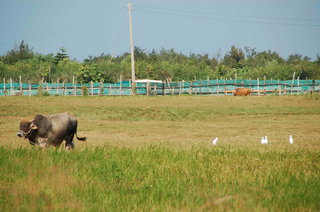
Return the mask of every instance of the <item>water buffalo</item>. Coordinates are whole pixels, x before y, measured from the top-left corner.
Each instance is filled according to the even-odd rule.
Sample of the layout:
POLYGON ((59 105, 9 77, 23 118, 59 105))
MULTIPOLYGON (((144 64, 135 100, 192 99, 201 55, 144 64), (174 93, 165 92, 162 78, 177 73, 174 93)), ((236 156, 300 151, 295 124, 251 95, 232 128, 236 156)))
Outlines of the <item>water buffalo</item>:
POLYGON ((59 147, 64 140, 67 141, 65 145, 66 149, 74 149, 75 145, 73 139, 75 133, 78 140, 85 141, 87 137, 77 137, 77 127, 78 121, 72 116, 65 113, 62 114, 48 115, 39 115, 41 114, 35 116, 34 120, 28 120, 22 119, 20 123, 20 129, 17 134, 17 136, 22 137, 29 140, 30 145, 36 145, 42 147, 47 147, 52 146, 59 147))
POLYGON ((235 96, 248 96, 249 94, 249 97, 251 92, 250 88, 237 88, 233 94, 235 96))

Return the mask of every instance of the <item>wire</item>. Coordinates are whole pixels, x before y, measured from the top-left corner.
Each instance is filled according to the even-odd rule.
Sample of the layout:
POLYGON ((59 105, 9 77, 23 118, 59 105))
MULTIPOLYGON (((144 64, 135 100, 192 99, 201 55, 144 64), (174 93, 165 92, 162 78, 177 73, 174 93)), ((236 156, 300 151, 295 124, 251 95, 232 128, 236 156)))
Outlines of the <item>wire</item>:
MULTIPOLYGON (((47 38, 48 37, 54 36, 58 34, 64 33, 84 26, 90 24, 95 20, 102 19, 107 17, 125 8, 124 6, 117 8, 108 12, 108 13, 98 16, 92 18, 77 25, 65 28, 61 30, 45 34, 44 34, 40 36, 31 38, 24 39, 22 40, 29 41, 35 41, 47 38)), ((8 46, 13 44, 6 43, 2 43, 4 44, 0 44, 0 46, 8 46)))
POLYGON ((214 16, 227 16, 226 14, 222 14, 202 13, 197 12, 193 11, 189 11, 175 10, 169 9, 151 8, 138 6, 137 9, 139 11, 145 12, 162 14, 176 16, 201 19, 219 21, 223 21, 236 22, 247 23, 264 24, 275 25, 294 26, 315 27, 320 27, 320 20, 312 19, 300 19, 286 18, 280 19, 282 18, 262 17, 248 16, 228 15, 228 17, 235 17, 235 18, 213 17, 214 16), (319 24, 296 23, 284 22, 272 22, 268 21, 252 20, 248 20, 248 18, 264 19, 268 19, 286 21, 304 21, 308 20, 314 22, 319 21, 319 24))
POLYGON ((204 15, 219 16, 236 17, 245 18, 249 18, 275 20, 295 21, 303 21, 320 22, 320 19, 301 18, 285 18, 275 17, 261 16, 257 16, 239 15, 230 14, 220 13, 214 13, 202 12, 186 10, 182 10, 156 7, 151 7, 141 6, 139 4, 137 8, 140 9, 138 8, 149 10, 147 9, 153 10, 168 11, 180 13, 193 14, 204 15))

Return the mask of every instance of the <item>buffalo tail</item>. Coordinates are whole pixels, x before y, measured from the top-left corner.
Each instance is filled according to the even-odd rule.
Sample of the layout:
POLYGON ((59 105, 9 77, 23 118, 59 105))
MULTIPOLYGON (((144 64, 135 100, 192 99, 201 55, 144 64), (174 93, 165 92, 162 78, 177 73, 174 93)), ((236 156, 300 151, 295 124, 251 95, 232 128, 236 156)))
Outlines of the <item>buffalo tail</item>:
POLYGON ((77 139, 82 141, 86 141, 87 138, 85 137, 78 137, 76 132, 76 135, 77 139))

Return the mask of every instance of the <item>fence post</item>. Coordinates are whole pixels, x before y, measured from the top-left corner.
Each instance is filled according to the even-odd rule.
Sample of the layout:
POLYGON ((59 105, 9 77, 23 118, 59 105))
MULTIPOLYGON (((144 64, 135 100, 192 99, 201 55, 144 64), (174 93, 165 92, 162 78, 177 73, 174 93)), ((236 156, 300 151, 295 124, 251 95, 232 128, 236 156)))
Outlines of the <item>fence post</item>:
POLYGON ((284 86, 284 95, 288 94, 287 93, 287 83, 285 83, 284 86))
POLYGON ((103 85, 102 81, 100 81, 99 88, 99 96, 102 96, 103 90, 103 85))
POLYGON ((172 88, 170 83, 169 82, 168 77, 167 80, 167 85, 169 89, 169 95, 171 93, 172 96, 172 88))
POLYGON ((72 82, 72 86, 74 90, 74 96, 76 96, 76 90, 75 81, 75 77, 73 74, 72 82))
POLYGON ((294 83, 295 73, 297 72, 294 72, 292 80, 291 89, 291 95, 292 95, 294 83))
POLYGON ((14 94, 13 93, 13 85, 12 78, 10 78, 10 95, 14 94))
POLYGON ((58 78, 56 86, 56 94, 59 95, 59 78, 58 78))
POLYGON ((29 96, 31 96, 31 82, 29 82, 29 96))
POLYGON ((179 92, 184 93, 185 87, 185 81, 183 80, 182 82, 181 91, 179 92))
POLYGON ((175 86, 171 86, 171 95, 174 95, 175 91, 175 86))
POLYGON ((47 81, 46 83, 46 89, 49 94, 49 85, 47 81))
POLYGON ((19 79, 20 92, 20 96, 24 95, 23 94, 22 87, 22 79, 20 74, 19 79))
POLYGON ((266 75, 264 75, 264 86, 263 87, 264 95, 266 95, 266 75))
POLYGON ((90 84, 91 92, 91 96, 93 96, 93 81, 91 81, 90 84))
POLYGON ((216 80, 217 88, 217 93, 219 96, 219 88, 220 90, 219 83, 219 79, 216 80))
MULTIPOLYGON (((224 79, 223 84, 224 87, 222 91, 223 95, 227 94, 225 93, 226 89, 225 85, 226 87, 226 79, 224 79)), ((222 78, 221 79, 222 81, 222 78)))
POLYGON ((225 77, 223 82, 224 90, 224 94, 226 97, 227 93, 226 80, 226 79, 225 77))
POLYGON ((64 80, 62 84, 64 95, 65 97, 66 95, 66 88, 64 80))
POLYGON ((165 93, 165 82, 162 83, 163 96, 167 95, 165 93))
POLYGON ((4 77, 3 80, 4 84, 3 89, 4 94, 6 97, 6 82, 4 77))
POLYGON ((38 96, 42 96, 43 92, 41 80, 39 81, 38 82, 38 87, 37 94, 38 96), (40 92, 39 93, 39 91, 40 91, 40 92))
POLYGON ((147 81, 146 88, 146 96, 149 96, 150 88, 150 83, 151 82, 147 81))
POLYGON ((299 75, 297 79, 298 81, 298 94, 300 94, 300 77, 299 75))
POLYGON ((208 95, 210 93, 210 89, 209 82, 210 84, 209 76, 207 76, 207 83, 206 86, 208 95))
POLYGON ((157 87, 155 82, 154 85, 154 96, 157 96, 157 87))
POLYGON ((258 96, 260 96, 260 87, 259 78, 257 78, 257 82, 258 90, 258 96))
POLYGON ((77 96, 77 82, 75 80, 74 87, 74 96, 77 96))

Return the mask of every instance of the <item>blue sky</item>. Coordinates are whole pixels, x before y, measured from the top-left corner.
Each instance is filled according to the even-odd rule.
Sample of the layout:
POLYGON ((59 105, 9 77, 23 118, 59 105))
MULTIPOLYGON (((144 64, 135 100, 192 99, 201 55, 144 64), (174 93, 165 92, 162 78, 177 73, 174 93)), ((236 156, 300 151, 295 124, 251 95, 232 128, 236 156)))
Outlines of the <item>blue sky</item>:
MULTIPOLYGON (((232 45, 241 48, 248 46, 259 51, 269 50, 278 52, 284 58, 296 53, 316 59, 317 54, 320 55, 320 0, 172 0, 132 0, 133 8, 133 29, 134 45, 148 51, 166 49, 173 49, 184 54, 194 53, 199 54, 207 53, 211 56, 223 55, 229 51, 232 45)), ((70 57, 81 61, 89 56, 98 56, 102 53, 114 55, 120 55, 130 50, 127 4, 129 0, 0 0, 0 24, 1 28, 0 39, 0 54, 3 55, 24 39, 34 52, 45 54, 58 52, 60 47, 65 47, 70 57)))

